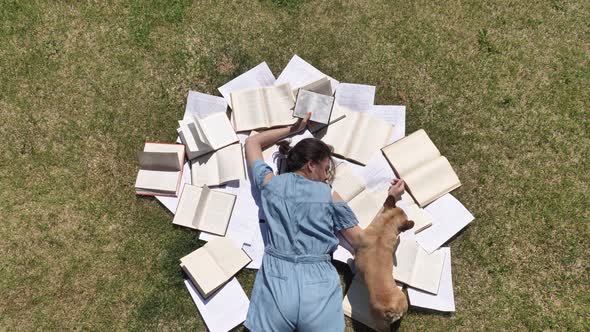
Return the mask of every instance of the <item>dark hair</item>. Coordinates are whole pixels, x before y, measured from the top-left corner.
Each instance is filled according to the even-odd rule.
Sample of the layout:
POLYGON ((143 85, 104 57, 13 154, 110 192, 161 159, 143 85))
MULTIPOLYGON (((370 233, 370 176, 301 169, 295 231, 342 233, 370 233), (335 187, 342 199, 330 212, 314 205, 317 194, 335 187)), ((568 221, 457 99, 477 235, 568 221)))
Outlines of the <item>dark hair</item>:
MULTIPOLYGON (((293 147, 290 146, 290 142, 286 140, 281 141, 276 144, 279 146, 279 154, 283 157, 280 161, 281 164, 279 168, 282 172, 292 172, 301 169, 308 161, 312 161, 319 163, 326 158, 329 158, 331 165, 330 170, 334 171, 334 163, 331 157, 333 152, 333 148, 319 139, 315 138, 305 138, 299 142, 293 147)), ((327 179, 331 179, 330 173, 327 179)))

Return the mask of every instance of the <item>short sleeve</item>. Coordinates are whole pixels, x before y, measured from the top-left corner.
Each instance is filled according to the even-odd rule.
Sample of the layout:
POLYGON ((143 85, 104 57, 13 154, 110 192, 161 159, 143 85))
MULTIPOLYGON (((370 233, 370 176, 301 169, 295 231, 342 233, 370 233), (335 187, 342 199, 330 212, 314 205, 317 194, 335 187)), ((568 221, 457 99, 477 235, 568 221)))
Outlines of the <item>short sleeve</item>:
POLYGON ((258 189, 261 189, 263 184, 264 179, 268 174, 273 172, 272 168, 267 164, 261 160, 260 161, 259 159, 254 161, 251 171, 251 175, 258 189))
POLYGON ((332 204, 333 208, 333 213, 334 227, 335 233, 345 229, 353 227, 359 223, 356 217, 353 212, 349 206, 346 202, 335 202, 332 204))

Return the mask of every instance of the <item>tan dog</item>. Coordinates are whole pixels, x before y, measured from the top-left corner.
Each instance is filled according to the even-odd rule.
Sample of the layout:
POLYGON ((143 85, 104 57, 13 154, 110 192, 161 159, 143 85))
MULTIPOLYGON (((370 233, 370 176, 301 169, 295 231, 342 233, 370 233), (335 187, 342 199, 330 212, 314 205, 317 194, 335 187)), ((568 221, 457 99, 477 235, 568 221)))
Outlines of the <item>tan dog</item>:
POLYGON ((388 196, 383 207, 367 228, 363 230, 355 256, 355 264, 364 278, 369 294, 369 301, 374 320, 378 325, 378 331, 389 331, 390 324, 398 320, 407 312, 408 306, 407 299, 404 293, 397 287, 392 274, 394 254, 399 242, 398 237, 400 233, 413 227, 415 223, 408 219, 403 210, 395 207, 395 200, 393 196, 388 196))

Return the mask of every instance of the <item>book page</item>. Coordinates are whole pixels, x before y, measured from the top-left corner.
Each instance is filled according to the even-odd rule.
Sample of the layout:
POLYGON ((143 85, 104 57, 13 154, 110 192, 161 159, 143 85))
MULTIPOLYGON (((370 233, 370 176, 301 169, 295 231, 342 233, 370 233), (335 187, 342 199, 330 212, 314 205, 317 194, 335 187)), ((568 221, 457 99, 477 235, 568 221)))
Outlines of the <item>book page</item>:
POLYGON ((366 112, 372 110, 374 104, 374 100, 376 87, 374 86, 361 84, 341 83, 335 93, 335 103, 351 111, 358 112, 366 112))
POLYGON ((348 202, 358 195, 365 189, 365 185, 363 181, 354 173, 349 165, 345 163, 342 163, 336 167, 334 179, 332 183, 332 189, 338 193, 344 201, 348 202))
MULTIPOLYGON (((176 212, 179 201, 179 197, 167 196, 160 196, 155 196, 157 200, 173 214, 177 213, 176 212)), ((181 190, 185 184, 191 184, 191 171, 189 162, 185 162, 182 173, 180 188, 181 190)))
POLYGON ((228 280, 230 278, 249 263, 251 260, 242 249, 239 248, 232 240, 225 238, 218 238, 208 242, 205 246, 215 261, 224 272, 228 280))
POLYGON ((231 93, 231 98, 233 105, 233 113, 234 127, 235 131, 242 131, 269 127, 268 123, 266 106, 261 87, 256 89, 242 90, 231 93))
POLYGON ((348 148, 355 135, 354 136, 355 122, 356 118, 349 117, 347 112, 345 117, 314 133, 314 136, 334 148, 334 153, 345 158, 348 154, 348 148))
POLYGON ((356 123, 354 130, 353 139, 350 141, 346 157, 356 161, 364 165, 366 165, 376 152, 387 145, 394 131, 394 127, 383 121, 373 117, 367 113, 352 113, 351 117, 356 123))
POLYGON ((426 308, 439 311, 448 312, 455 312, 455 305, 452 279, 451 258, 450 247, 443 247, 439 249, 445 256, 438 292, 436 295, 423 291, 409 287, 407 288, 408 298, 411 306, 426 308))
POLYGON ((339 85, 338 81, 326 75, 298 56, 294 55, 278 77, 275 84, 290 83, 292 89, 296 90, 306 85, 316 81, 324 77, 327 77, 331 84, 331 96, 339 85))
POLYGON ((177 190, 181 171, 173 172, 168 172, 149 170, 144 170, 140 169, 138 172, 135 184, 136 191, 155 194, 175 194, 177 190))
POLYGON ((228 104, 227 104, 226 100, 221 97, 211 95, 190 90, 189 91, 187 98, 186 106, 185 111, 183 116, 183 120, 188 120, 194 117, 198 118, 202 118, 208 115, 218 113, 226 113, 227 108, 228 104))
POLYGON ((352 319, 361 323, 373 329, 376 329, 376 324, 372 316, 370 309, 369 293, 361 274, 357 273, 354 277, 346 294, 343 300, 343 310, 344 314, 352 319))
POLYGON ((396 178, 389 164, 380 151, 376 151, 364 167, 359 167, 353 168, 356 174, 360 176, 364 181, 368 190, 373 191, 387 191, 391 185, 392 180, 396 178))
POLYGON ((328 96, 332 96, 333 92, 331 87, 331 83, 327 76, 320 79, 303 86, 296 91, 302 90, 306 90, 309 91, 328 96))
POLYGON ((350 201, 351 202, 347 202, 357 218, 359 222, 359 226, 364 229, 371 223, 373 219, 378 213, 383 206, 383 204, 387 196, 387 191, 379 192, 372 192, 364 190, 350 201))
POLYGON ((432 215, 432 226, 416 235, 416 240, 427 252, 431 253, 445 243, 472 221, 474 220, 474 216, 451 194, 447 194, 429 204, 425 209, 432 215))
POLYGON ((368 113, 394 126, 395 128, 394 132, 388 143, 392 143, 404 137, 405 137, 405 128, 406 106, 382 105, 374 105, 372 110, 368 113))
POLYGON ((394 279, 400 282, 410 285, 412 284, 412 279, 414 267, 419 250, 419 246, 414 239, 409 238, 400 237, 398 246, 395 252, 394 266, 393 271, 394 279))
POLYGON ((185 185, 182 190, 179 201, 177 209, 173 219, 173 224, 190 228, 194 229, 198 228, 197 210, 204 208, 201 206, 199 206, 201 199, 202 188, 197 186, 189 185, 185 185))
POLYGON ((189 276, 203 297, 208 297, 216 289, 225 283, 229 279, 224 272, 219 266, 215 258, 211 256, 209 251, 205 245, 180 259, 182 268, 189 276), (205 269, 202 267, 208 267, 205 269))
POLYGON ((443 267, 444 263, 445 255, 442 251, 436 250, 430 254, 417 244, 418 250, 412 273, 411 283, 409 283, 412 287, 426 291, 433 294, 437 294, 438 292, 443 267))
POLYGON ((421 129, 399 140, 392 144, 387 146, 381 150, 398 175, 405 180, 406 175, 413 170, 421 166, 427 162, 441 156, 439 151, 423 129, 421 129))
POLYGON ((225 183, 231 181, 242 179, 245 179, 245 173, 243 159, 242 147, 240 143, 235 143, 237 144, 232 144, 221 149, 216 152, 218 160, 219 173, 219 183, 225 183))
POLYGON ((250 301, 236 278, 232 278, 228 283, 210 295, 209 299, 204 299, 200 294, 189 278, 184 280, 185 285, 207 327, 209 332, 226 332, 231 330, 245 321, 250 301))
POLYGON ((289 83, 285 83, 274 87, 263 88, 263 93, 265 105, 265 111, 267 112, 268 126, 270 127, 275 126, 288 125, 293 123, 297 120, 292 117, 292 110, 294 106, 294 97, 289 83))
POLYGON ((229 82, 218 88, 218 90, 223 97, 233 110, 231 93, 239 90, 250 89, 267 86, 272 86, 276 81, 272 72, 266 63, 265 61, 235 78, 229 82))
POLYGON ((142 151, 149 152, 176 152, 178 159, 178 170, 180 170, 181 166, 184 162, 184 152, 185 148, 182 144, 166 143, 145 143, 144 150, 142 151))
POLYGON ((228 118, 225 113, 217 113, 208 116, 198 121, 211 147, 216 150, 233 143, 238 142, 238 138, 228 118))
POLYGON ((180 138, 186 147, 188 159, 193 159, 197 157, 211 152, 213 149, 208 145, 200 139, 196 125, 196 123, 189 121, 185 122, 182 122, 177 130, 180 138))
POLYGON ((176 152, 149 152, 141 151, 138 156, 140 168, 146 170, 164 171, 171 172, 179 171, 180 169, 179 161, 178 156, 176 152))
POLYGON ((334 98, 330 96, 326 96, 321 94, 301 89, 300 88, 294 111, 293 116, 300 118, 304 118, 308 112, 312 112, 310 120, 318 123, 328 124, 330 119, 334 98))
POLYGON ((207 199, 203 207, 201 207, 202 211, 203 211, 197 228, 202 231, 222 236, 226 234, 230 218, 236 199, 234 195, 214 190, 209 190, 207 199))
POLYGON ((203 186, 205 185, 210 186, 216 186, 221 184, 219 177, 219 164, 217 152, 214 152, 209 154, 201 156, 191 160, 192 174, 192 182, 194 185, 203 186))
POLYGON ((459 179, 446 158, 441 156, 425 164, 409 173, 403 178, 410 192, 420 206, 422 207, 426 205, 461 185, 459 179))

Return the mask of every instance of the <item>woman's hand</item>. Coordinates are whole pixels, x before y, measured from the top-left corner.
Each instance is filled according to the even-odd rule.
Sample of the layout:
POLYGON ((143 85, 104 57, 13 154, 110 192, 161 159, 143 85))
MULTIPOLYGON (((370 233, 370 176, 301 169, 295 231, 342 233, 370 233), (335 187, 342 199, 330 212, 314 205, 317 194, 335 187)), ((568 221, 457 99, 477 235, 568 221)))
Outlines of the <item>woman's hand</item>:
POLYGON ((391 183, 391 185, 388 190, 388 194, 389 196, 393 196, 395 200, 396 201, 400 200, 402 195, 404 192, 404 186, 405 184, 403 180, 399 179, 394 179, 391 183))
POLYGON ((303 119, 299 118, 296 123, 290 126, 289 129, 290 134, 298 133, 299 132, 304 130, 307 126, 307 124, 310 118, 312 113, 308 112, 303 119))

